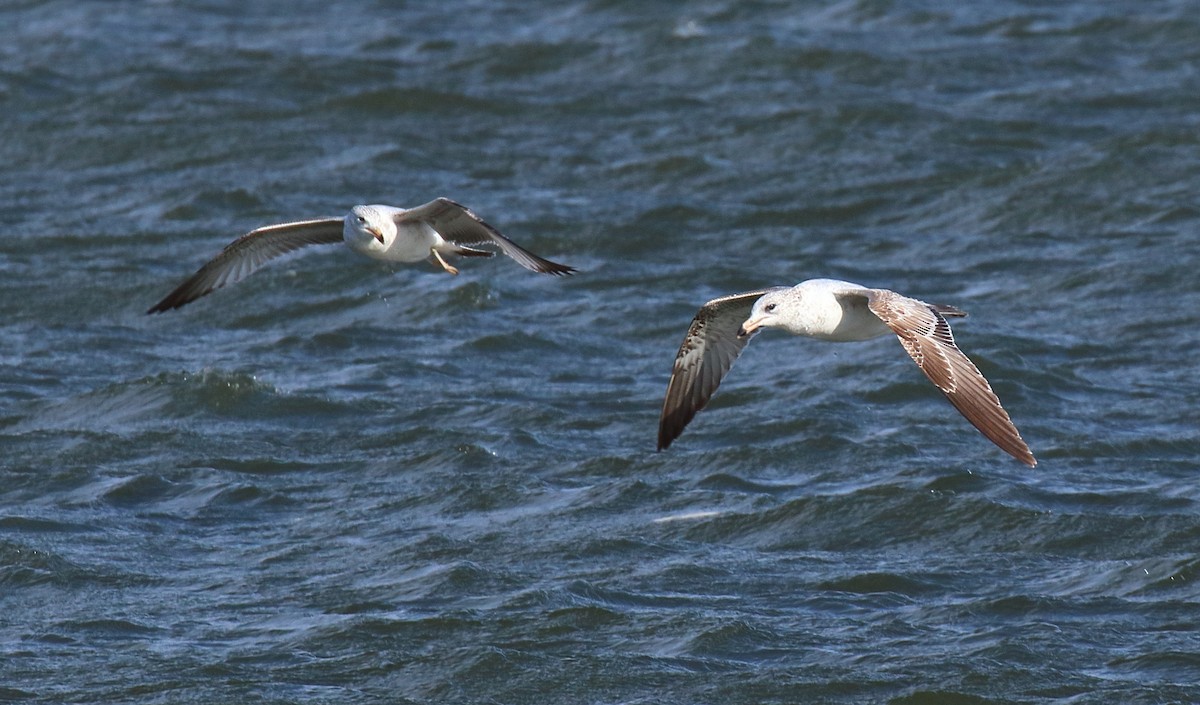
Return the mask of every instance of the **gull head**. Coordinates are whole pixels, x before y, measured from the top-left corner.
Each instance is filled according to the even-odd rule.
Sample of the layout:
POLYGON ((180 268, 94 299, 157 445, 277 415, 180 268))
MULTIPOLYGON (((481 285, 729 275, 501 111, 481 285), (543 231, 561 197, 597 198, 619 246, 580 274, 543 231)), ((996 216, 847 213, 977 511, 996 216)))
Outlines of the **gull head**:
POLYGON ((746 338, 762 328, 778 328, 797 335, 811 335, 814 326, 820 322, 816 319, 824 314, 823 297, 824 291, 821 287, 813 287, 813 279, 791 287, 777 287, 768 290, 754 302, 749 316, 742 324, 737 332, 738 338, 746 338))
POLYGON ((387 246, 388 235, 395 235, 395 227, 389 217, 378 209, 371 206, 358 205, 351 209, 344 219, 344 237, 346 241, 361 246, 373 246, 372 239, 380 245, 387 246))
POLYGON ((781 317, 785 312, 792 297, 799 297, 798 293, 791 289, 782 289, 768 292, 755 301, 749 317, 742 323, 737 332, 738 338, 744 338, 752 335, 761 328, 785 327, 781 317))

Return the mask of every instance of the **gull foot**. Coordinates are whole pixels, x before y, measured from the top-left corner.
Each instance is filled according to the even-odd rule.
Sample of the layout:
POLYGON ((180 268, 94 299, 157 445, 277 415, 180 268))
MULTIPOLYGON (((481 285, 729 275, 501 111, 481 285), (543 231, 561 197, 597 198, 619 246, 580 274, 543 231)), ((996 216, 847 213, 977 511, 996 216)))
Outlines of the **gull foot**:
POLYGON ((431 253, 441 267, 448 273, 452 275, 458 275, 459 270, 445 261, 436 249, 431 249, 431 253))

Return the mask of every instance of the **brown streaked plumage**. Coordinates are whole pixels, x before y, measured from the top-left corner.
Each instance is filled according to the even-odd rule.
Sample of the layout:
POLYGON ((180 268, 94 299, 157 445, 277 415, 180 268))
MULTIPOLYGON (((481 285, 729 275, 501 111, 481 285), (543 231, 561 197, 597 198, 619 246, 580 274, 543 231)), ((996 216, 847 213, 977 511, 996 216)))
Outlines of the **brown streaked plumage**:
POLYGON ((750 337, 736 335, 739 327, 749 314, 755 301, 770 290, 764 289, 712 299, 696 313, 675 359, 673 370, 663 404, 658 435, 658 451, 667 448, 682 432, 698 411, 703 409, 748 342, 750 337))
POLYGON ((893 332, 919 368, 974 427, 1001 449, 1031 467, 1038 463, 983 375, 956 345, 946 318, 967 315, 956 307, 930 304, 883 289, 874 289, 836 280, 815 279, 790 287, 766 289, 715 299, 700 308, 677 355, 660 418, 658 447, 661 451, 680 435, 697 411, 703 408, 751 337, 761 328, 780 328, 794 334, 838 342, 861 341, 893 332))

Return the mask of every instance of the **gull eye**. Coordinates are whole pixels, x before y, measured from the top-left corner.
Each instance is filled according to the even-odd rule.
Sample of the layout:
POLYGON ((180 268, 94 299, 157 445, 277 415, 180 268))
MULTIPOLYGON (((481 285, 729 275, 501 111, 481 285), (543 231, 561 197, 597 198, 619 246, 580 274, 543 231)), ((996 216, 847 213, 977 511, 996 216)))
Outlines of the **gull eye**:
POLYGON ((775 311, 777 307, 777 303, 769 303, 763 308, 767 313, 771 313, 775 311))

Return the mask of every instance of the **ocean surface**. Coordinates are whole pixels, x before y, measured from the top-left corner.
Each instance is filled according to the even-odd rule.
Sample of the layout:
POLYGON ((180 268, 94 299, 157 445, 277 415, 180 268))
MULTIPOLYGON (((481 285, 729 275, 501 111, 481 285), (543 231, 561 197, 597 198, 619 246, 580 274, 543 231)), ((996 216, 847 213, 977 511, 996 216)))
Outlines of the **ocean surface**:
POLYGON ((1037 2, 636 0, 419 2, 8 0, 0 8, 0 703, 945 704, 1200 703, 1200 1, 1185 0, 1037 2), (973 431, 890 338, 834 345, 768 331, 754 340, 710 404, 668 451, 655 452, 658 415, 676 349, 699 305, 717 296, 817 277, 841 278, 967 309, 956 339, 988 377, 1041 464, 1027 469, 973 431), (531 274, 506 258, 464 260, 457 278, 424 263, 392 266, 331 246, 277 260, 247 279, 164 316, 144 311, 237 236, 264 224, 342 214, 359 202, 414 206, 442 195, 460 201, 530 250, 582 270, 568 279, 531 274))

